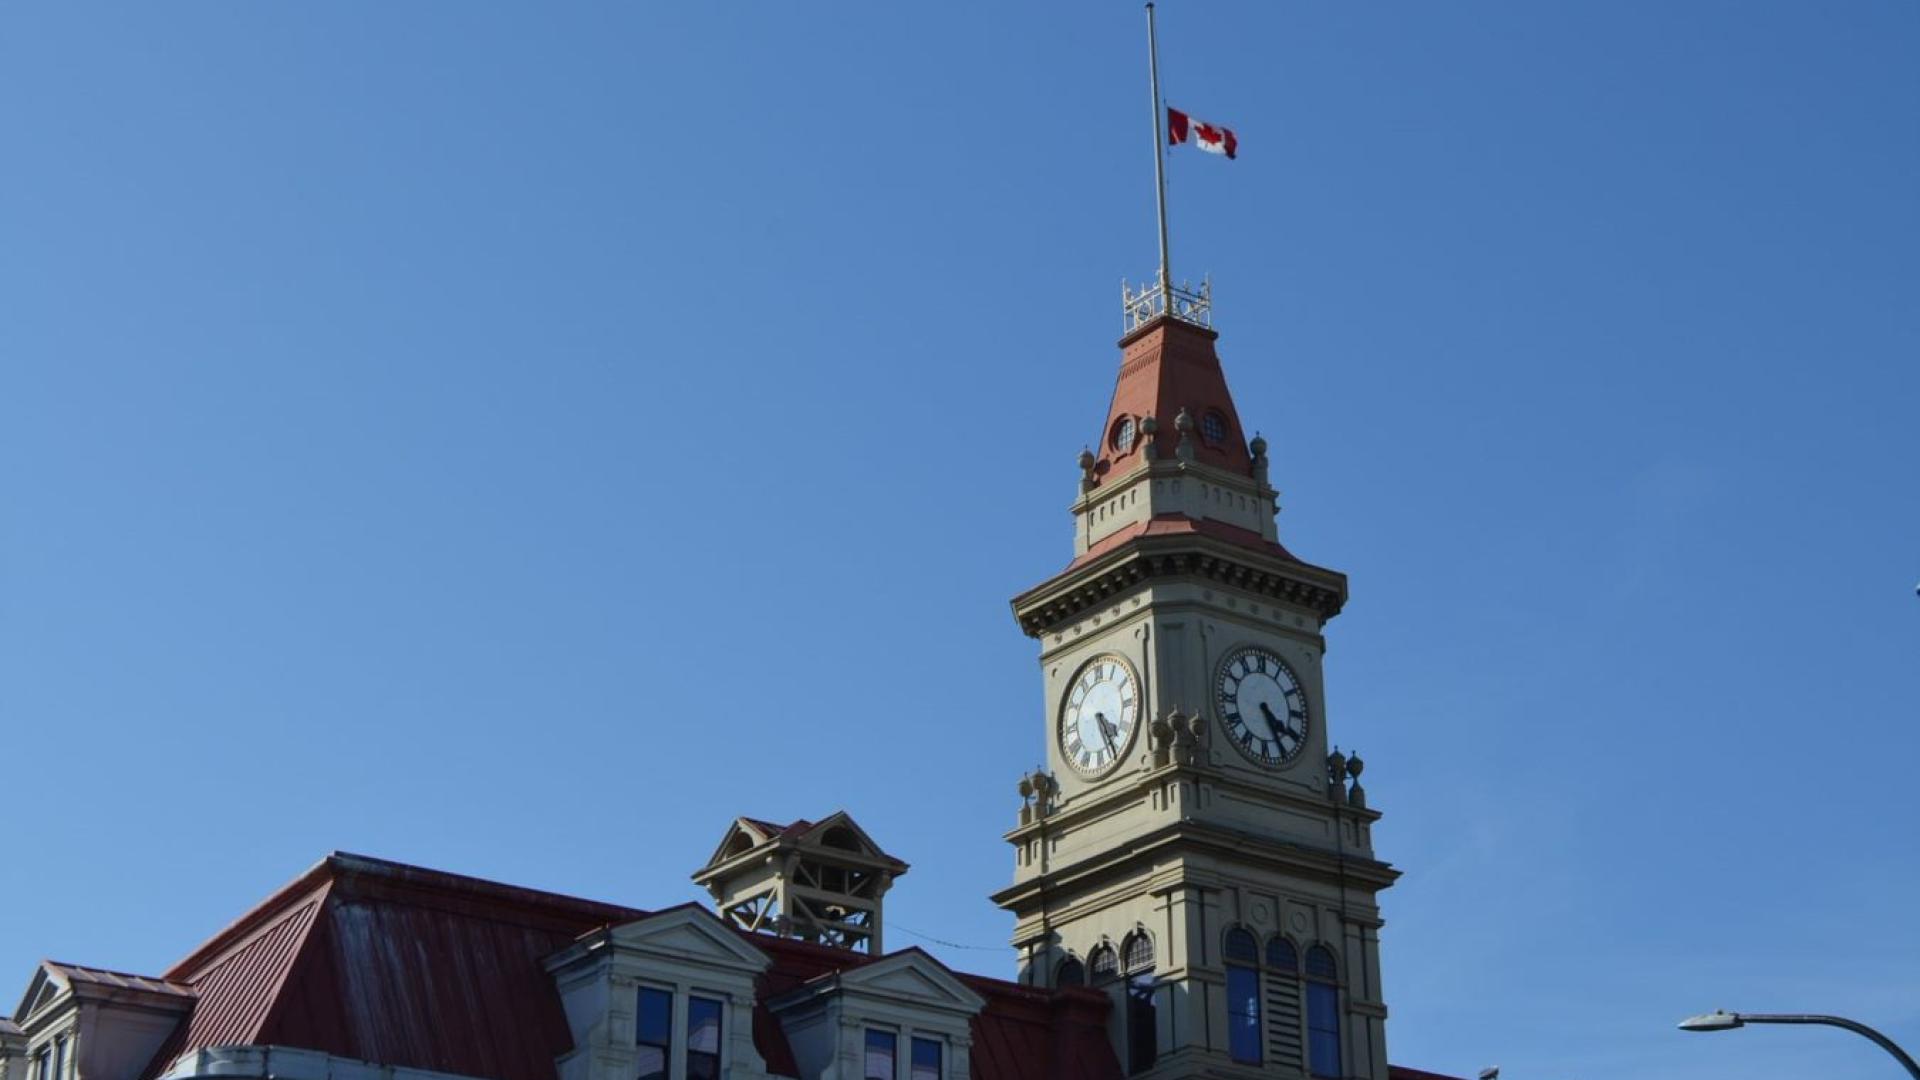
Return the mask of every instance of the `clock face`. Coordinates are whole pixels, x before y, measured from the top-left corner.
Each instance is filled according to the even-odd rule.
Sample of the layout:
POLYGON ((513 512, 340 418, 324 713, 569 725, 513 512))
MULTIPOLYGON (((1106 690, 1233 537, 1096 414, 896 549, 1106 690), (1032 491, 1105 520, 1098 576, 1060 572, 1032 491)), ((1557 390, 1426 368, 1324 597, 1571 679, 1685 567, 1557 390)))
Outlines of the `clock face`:
POLYGON ((1217 706, 1231 741, 1252 760, 1272 768, 1294 760, 1305 747, 1308 731, 1308 705, 1295 673, 1271 651, 1248 646, 1230 653, 1221 666, 1217 690, 1217 706))
POLYGON ((1103 773, 1113 767, 1128 748, 1137 725, 1139 710, 1139 685, 1130 666, 1117 656, 1098 656, 1083 667, 1069 687, 1061 707, 1059 742, 1065 759, 1074 769, 1087 774, 1103 773))

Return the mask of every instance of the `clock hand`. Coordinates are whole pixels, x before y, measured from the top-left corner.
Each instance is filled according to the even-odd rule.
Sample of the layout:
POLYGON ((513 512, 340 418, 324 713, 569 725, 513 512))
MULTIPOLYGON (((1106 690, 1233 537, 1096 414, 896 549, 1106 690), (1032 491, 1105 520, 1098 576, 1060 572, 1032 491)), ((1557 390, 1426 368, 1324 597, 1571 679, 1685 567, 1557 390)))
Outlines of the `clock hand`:
POLYGON ((1103 713, 1096 712, 1095 719, 1103 739, 1110 753, 1117 755, 1117 748, 1115 744, 1115 729, 1105 717, 1103 713))
POLYGON ((1268 704, 1264 701, 1259 703, 1259 709, 1277 743, 1282 732, 1293 736, 1291 729, 1281 722, 1275 715, 1268 704))

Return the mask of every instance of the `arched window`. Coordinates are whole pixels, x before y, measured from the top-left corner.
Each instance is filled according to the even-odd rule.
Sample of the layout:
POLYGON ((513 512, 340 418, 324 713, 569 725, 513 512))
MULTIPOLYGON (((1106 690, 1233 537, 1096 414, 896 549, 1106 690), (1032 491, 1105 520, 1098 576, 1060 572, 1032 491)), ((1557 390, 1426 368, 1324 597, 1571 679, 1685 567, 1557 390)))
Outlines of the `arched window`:
POLYGON ((1283 936, 1276 936, 1268 942, 1266 953, 1266 964, 1270 969, 1290 975, 1297 975, 1299 968, 1296 950, 1292 942, 1283 936))
POLYGON ((1295 1074, 1304 1070, 1305 1063, 1298 950, 1288 938, 1277 935, 1267 941, 1265 953, 1265 973, 1267 1040, 1266 1051, 1271 1062, 1295 1074))
POLYGON ((1118 977, 1117 955, 1111 946, 1102 945, 1095 948, 1089 956, 1088 970, 1091 981, 1096 985, 1118 977))
POLYGON ((1322 979, 1332 982, 1337 982, 1338 976, 1336 963, 1333 952, 1324 945, 1316 945, 1308 951, 1306 959, 1307 976, 1311 979, 1322 979))
POLYGON ((1070 986, 1077 987, 1086 985, 1086 971, 1080 960, 1070 956, 1061 962, 1056 970, 1055 986, 1062 987, 1070 986))
POLYGON ((1306 975, 1307 1019, 1310 1073, 1317 1077, 1338 1077, 1342 1075, 1338 974, 1335 956, 1325 945, 1315 945, 1306 954, 1306 975))
POLYGON ((1244 929, 1237 928, 1227 931, 1224 943, 1224 956, 1228 963, 1240 963, 1250 966, 1257 966, 1259 959, 1259 952, 1257 942, 1253 935, 1244 929))
POLYGON ((1123 942, 1122 950, 1125 978, 1126 1045, 1128 1050, 1128 1068, 1130 1076, 1152 1068, 1157 1056, 1156 1006, 1154 996, 1154 954, 1152 940, 1145 933, 1137 932, 1123 942))
POLYGON ((1258 1064, 1262 1061, 1261 1048, 1259 950, 1256 938, 1246 930, 1235 927, 1226 934, 1223 951, 1226 964, 1226 992, 1228 1015, 1228 1044, 1231 1057, 1236 1062, 1258 1064))

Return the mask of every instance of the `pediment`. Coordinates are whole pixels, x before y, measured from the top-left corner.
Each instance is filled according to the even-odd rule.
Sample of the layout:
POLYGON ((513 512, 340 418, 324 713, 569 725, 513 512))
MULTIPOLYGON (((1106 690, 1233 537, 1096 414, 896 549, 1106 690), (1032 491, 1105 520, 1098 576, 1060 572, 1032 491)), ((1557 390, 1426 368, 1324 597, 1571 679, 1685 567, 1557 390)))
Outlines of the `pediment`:
POLYGON ((837 811, 800 834, 800 844, 819 853, 839 852, 877 864, 890 867, 895 876, 906 872, 909 865, 887 853, 873 839, 846 811, 837 811))
POLYGON ((14 1014, 15 1020, 23 1022, 53 1001, 67 987, 65 981, 59 977, 52 965, 43 962, 36 968, 35 973, 14 1014))
POLYGON ((771 962, 765 953, 745 942, 738 931, 730 928, 703 908, 687 905, 613 927, 609 930, 609 941, 616 952, 635 952, 666 956, 694 962, 749 968, 756 972, 764 970, 771 962))
POLYGON ((840 985, 848 990, 892 998, 911 998, 927 1004, 973 1014, 984 1008, 986 1000, 969 988, 931 956, 916 948, 887 956, 876 962, 843 972, 840 977, 840 985))
POLYGON ((725 863, 773 839, 778 834, 769 830, 765 823, 757 822, 743 817, 735 819, 708 860, 705 868, 712 868, 725 863))

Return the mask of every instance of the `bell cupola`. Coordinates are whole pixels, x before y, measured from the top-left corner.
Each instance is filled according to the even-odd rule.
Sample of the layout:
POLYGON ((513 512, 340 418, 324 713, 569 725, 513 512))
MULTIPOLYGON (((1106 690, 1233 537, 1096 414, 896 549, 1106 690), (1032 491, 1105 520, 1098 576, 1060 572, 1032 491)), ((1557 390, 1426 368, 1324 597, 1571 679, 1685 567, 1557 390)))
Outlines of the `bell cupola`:
POLYGON ((909 865, 887 854, 842 810, 819 822, 801 820, 782 825, 745 817, 737 818, 706 865, 692 879, 710 892, 723 919, 745 931, 766 933, 877 955, 882 952, 882 900, 894 880, 907 872, 909 865))

